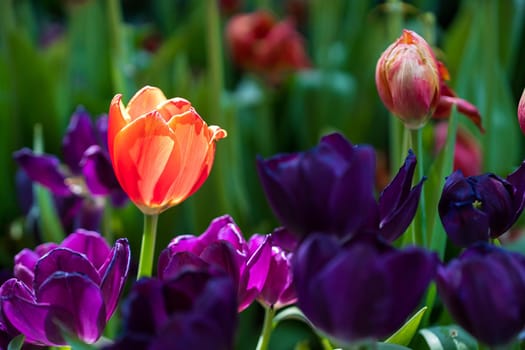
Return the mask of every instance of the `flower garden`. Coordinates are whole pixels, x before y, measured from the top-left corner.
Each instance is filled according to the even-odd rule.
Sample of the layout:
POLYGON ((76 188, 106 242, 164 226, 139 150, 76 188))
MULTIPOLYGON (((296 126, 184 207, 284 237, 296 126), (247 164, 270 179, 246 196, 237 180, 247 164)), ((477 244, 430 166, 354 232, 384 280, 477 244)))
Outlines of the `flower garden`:
POLYGON ((525 349, 525 151, 525 2, 520 0, 402 1, 288 0, 158 0, 147 2, 132 0, 7 0, 0 2, 0 184, 4 200, 0 204, 0 349, 98 349, 341 350, 390 349, 441 350, 525 349))

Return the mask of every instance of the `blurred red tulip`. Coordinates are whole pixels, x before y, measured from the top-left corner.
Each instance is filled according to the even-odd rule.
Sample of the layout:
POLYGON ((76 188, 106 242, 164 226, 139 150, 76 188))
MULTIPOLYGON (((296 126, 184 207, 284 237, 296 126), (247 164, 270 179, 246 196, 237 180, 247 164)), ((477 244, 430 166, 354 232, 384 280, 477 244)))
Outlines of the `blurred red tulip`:
POLYGON ((249 14, 242 14, 232 17, 226 28, 226 38, 231 56, 235 63, 244 69, 254 71, 267 76, 271 80, 279 80, 284 73, 309 67, 310 62, 304 48, 303 40, 291 21, 287 20, 278 22, 269 12, 260 11, 249 14))
MULTIPOLYGON (((454 170, 461 170, 465 177, 479 175, 482 170, 482 154, 480 146, 476 139, 471 134, 461 127, 458 127, 457 132, 454 154, 453 167, 454 170)), ((444 147, 447 135, 448 127, 448 122, 440 122, 435 127, 435 147, 436 153, 444 147)))

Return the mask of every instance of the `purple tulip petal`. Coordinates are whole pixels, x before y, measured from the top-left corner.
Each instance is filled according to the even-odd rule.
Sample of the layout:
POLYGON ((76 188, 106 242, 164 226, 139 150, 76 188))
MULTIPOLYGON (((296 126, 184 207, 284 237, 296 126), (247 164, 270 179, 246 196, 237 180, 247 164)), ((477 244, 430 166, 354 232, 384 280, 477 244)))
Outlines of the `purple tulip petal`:
POLYGON ((404 163, 394 178, 381 193, 379 201, 379 211, 381 220, 383 220, 390 212, 393 208, 399 207, 409 193, 411 188, 412 180, 417 162, 416 158, 413 152, 410 149, 404 163))
POLYGON ((424 178, 412 189, 402 203, 390 213, 380 221, 379 230, 380 235, 391 242, 395 240, 404 233, 412 221, 416 213, 419 204, 422 188, 425 178, 424 178))
POLYGON ((84 275, 77 273, 68 273, 59 271, 50 276, 40 287, 39 291, 38 302, 44 304, 50 303, 48 321, 56 324, 58 330, 63 328, 70 332, 81 340, 87 343, 93 343, 99 339, 107 321, 104 302, 98 285, 84 275))
POLYGON ((199 238, 203 244, 207 245, 215 241, 223 240, 229 242, 235 249, 240 251, 245 248, 245 240, 239 228, 232 218, 229 215, 225 215, 214 219, 212 221, 206 230, 199 238))
POLYGON ((80 162, 86 149, 97 142, 93 125, 90 115, 82 107, 78 107, 71 117, 70 122, 63 139, 62 151, 65 162, 74 174, 80 174, 81 172, 80 162))
POLYGON ((70 249, 77 252, 84 254, 88 260, 92 263, 95 268, 98 269, 102 266, 110 254, 111 248, 103 237, 98 232, 81 229, 77 229, 75 232, 66 237, 60 245, 61 247, 70 249))
POLYGON ((102 150, 101 146, 95 145, 91 145, 84 153, 84 155, 80 163, 81 170, 89 190, 93 195, 98 195, 102 196, 109 195, 114 189, 121 189, 115 176, 111 162, 106 151, 102 150))
POLYGON ((113 313, 116 307, 128 274, 131 256, 128 240, 122 238, 117 240, 106 261, 100 269, 99 272, 102 277, 100 288, 105 305, 105 313, 106 317, 105 321, 107 322, 113 313))
POLYGON ((234 280, 234 284, 238 287, 241 276, 241 267, 246 263, 246 258, 236 253, 235 249, 228 241, 218 241, 212 243, 206 247, 200 256, 202 260, 209 264, 220 268, 234 280))
POLYGON ((25 248, 15 255, 14 260, 14 264, 17 265, 21 265, 25 266, 28 270, 33 270, 38 260, 41 256, 35 252, 27 248, 25 248))
POLYGON ((252 301, 256 298, 263 288, 267 278, 272 256, 272 250, 271 241, 267 235, 264 240, 256 251, 251 255, 246 263, 246 268, 244 273, 241 277, 241 288, 242 292, 240 298, 239 312, 243 310, 250 305, 252 301))
POLYGON ((29 343, 43 345, 60 345, 64 344, 60 334, 52 334, 57 328, 48 320, 49 309, 49 305, 45 304, 37 304, 29 289, 21 282, 15 279, 11 279, 3 284, 0 293, 1 308, 4 315, 7 320, 16 330, 25 335, 25 341, 29 343))
POLYGON ((15 152, 13 156, 19 165, 32 180, 47 188, 56 195, 63 196, 71 195, 72 193, 69 187, 66 183, 65 175, 60 170, 60 162, 55 156, 47 155, 37 155, 27 148, 24 148, 15 152))
MULTIPOLYGON (((185 269, 206 270, 210 265, 198 256, 190 252, 178 252, 171 256, 166 266, 157 274, 160 279, 169 279, 174 277, 178 274, 185 269)), ((159 269, 161 266, 159 263, 159 269)))
POLYGON ((53 250, 39 260, 35 267, 33 289, 35 290, 36 298, 40 301, 40 293, 42 285, 57 272, 72 273, 78 273, 83 275, 97 285, 99 285, 101 280, 97 271, 91 262, 82 254, 69 249, 60 247, 53 250))

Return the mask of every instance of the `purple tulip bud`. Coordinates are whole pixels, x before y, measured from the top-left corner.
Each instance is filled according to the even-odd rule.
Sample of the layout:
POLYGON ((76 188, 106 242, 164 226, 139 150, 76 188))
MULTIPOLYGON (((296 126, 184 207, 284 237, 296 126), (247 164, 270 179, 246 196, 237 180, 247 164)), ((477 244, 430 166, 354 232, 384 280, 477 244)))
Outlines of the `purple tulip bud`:
POLYGON ((416 161, 414 154, 410 152, 405 162, 392 182, 383 192, 377 204, 374 195, 375 157, 373 148, 369 146, 354 146, 340 134, 336 133, 323 137, 318 146, 304 152, 275 156, 266 160, 259 158, 257 162, 259 175, 268 200, 274 212, 281 224, 292 232, 302 237, 315 232, 331 234, 344 239, 363 231, 378 232, 390 241, 400 236, 407 228, 416 212, 422 185, 422 181, 413 188, 411 187, 416 161))
POLYGON ((25 335, 26 342, 34 344, 54 346, 66 344, 63 334, 68 332, 87 343, 92 343, 98 340, 116 307, 127 276, 130 260, 130 248, 126 239, 117 240, 114 247, 110 248, 103 238, 96 232, 81 230, 70 235, 59 245, 48 244, 39 246, 33 251, 25 249, 16 256, 14 273, 15 277, 5 282, 0 289, 0 298, 2 317, 7 323, 7 327, 25 335))
POLYGON ((81 173, 80 163, 86 150, 92 145, 97 144, 97 141, 95 131, 91 117, 87 111, 82 107, 78 107, 71 117, 69 125, 63 138, 62 151, 65 163, 73 174, 77 174, 81 173))
POLYGON ((208 349, 229 350, 233 349, 235 332, 237 324, 237 304, 235 287, 232 281, 228 276, 201 269, 202 270, 183 270, 165 281, 153 278, 143 278, 136 282, 123 305, 124 334, 105 350, 125 350, 129 349, 142 350, 156 350, 171 349, 175 350, 198 349, 208 349))
POLYGON ((516 339, 517 335, 522 331, 525 323, 525 256, 507 251, 501 248, 484 243, 478 243, 466 249, 461 255, 444 266, 438 269, 437 284, 439 294, 449 312, 457 323, 481 342, 491 347, 504 346, 516 339))
POLYGON ((525 162, 513 173, 508 176, 506 180, 492 174, 485 174, 476 176, 464 177, 460 171, 456 171, 447 178, 442 193, 438 208, 441 221, 448 236, 457 246, 466 247, 475 242, 497 238, 507 231, 515 222, 523 210, 525 198, 525 162))
POLYGON ((418 305, 425 292, 430 281, 434 278, 438 262, 437 255, 415 247, 398 250, 384 242, 376 235, 359 235, 343 245, 333 237, 321 234, 315 234, 305 239, 296 252, 292 262, 299 307, 314 325, 339 343, 348 344, 364 340, 384 338, 398 329, 418 305))
POLYGON ((226 272, 232 279, 237 287, 238 293, 239 311, 245 310, 259 294, 263 287, 267 277, 271 256, 271 246, 268 239, 264 239, 257 246, 247 243, 239 228, 230 216, 226 215, 214 219, 204 233, 199 236, 187 235, 178 236, 169 243, 168 247, 161 252, 158 263, 158 276, 162 279, 168 279, 185 269, 189 267, 199 269, 205 267, 212 266, 226 272))

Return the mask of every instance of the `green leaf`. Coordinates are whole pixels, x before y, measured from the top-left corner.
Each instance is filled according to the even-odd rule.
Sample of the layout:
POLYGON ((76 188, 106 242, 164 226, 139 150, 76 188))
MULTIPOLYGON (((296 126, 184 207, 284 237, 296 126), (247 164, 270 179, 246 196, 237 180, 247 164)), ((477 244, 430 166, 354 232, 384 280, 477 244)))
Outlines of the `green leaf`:
POLYGON ((23 334, 21 334, 16 337, 12 339, 8 345, 8 346, 7 350, 20 350, 22 347, 24 343, 25 337, 23 334))
POLYGON ((278 325, 279 322, 286 320, 298 320, 307 324, 313 328, 315 328, 314 327, 308 319, 302 312, 299 308, 295 306, 291 306, 281 311, 273 318, 274 328, 278 325))
POLYGON ((408 349, 410 350, 410 348, 400 345, 396 344, 384 343, 378 343, 377 342, 376 347, 378 350, 399 350, 408 349))
POLYGON ((420 330, 414 339, 410 346, 415 349, 442 350, 477 350, 478 346, 477 341, 463 329, 456 325, 451 325, 449 326, 442 326, 427 328, 420 330))
POLYGON ((402 345, 408 345, 416 333, 420 323, 427 309, 426 306, 422 308, 406 322, 403 326, 387 339, 386 338, 385 343, 395 344, 402 345))

